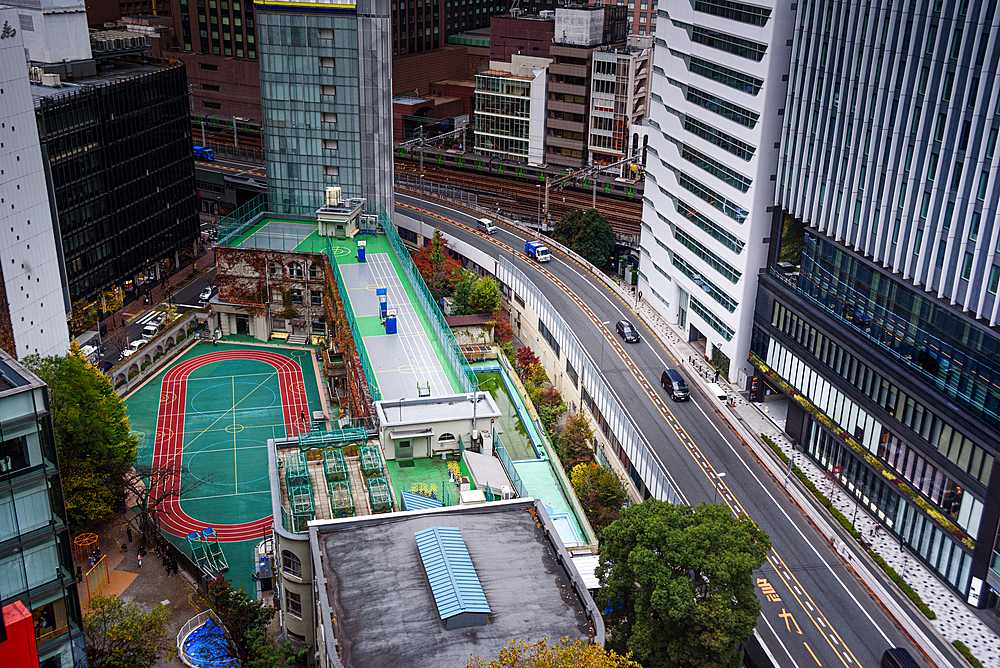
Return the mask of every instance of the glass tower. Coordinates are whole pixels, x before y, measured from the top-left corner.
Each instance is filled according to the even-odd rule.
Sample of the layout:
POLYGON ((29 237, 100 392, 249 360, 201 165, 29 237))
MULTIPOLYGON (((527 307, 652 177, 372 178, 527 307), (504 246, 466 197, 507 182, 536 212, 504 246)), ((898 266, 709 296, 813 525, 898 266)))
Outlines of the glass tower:
POLYGON ((379 205, 391 212, 393 200, 392 164, 390 0, 361 0, 357 3, 287 2, 280 1, 256 1, 262 104, 269 189, 282 199, 294 203, 320 206, 325 187, 341 186, 345 198, 366 198, 368 212, 377 212, 379 205))
POLYGON ((33 615, 40 668, 71 668, 84 659, 81 617, 63 495, 46 385, 4 352, 0 351, 0 607, 19 599, 33 615))

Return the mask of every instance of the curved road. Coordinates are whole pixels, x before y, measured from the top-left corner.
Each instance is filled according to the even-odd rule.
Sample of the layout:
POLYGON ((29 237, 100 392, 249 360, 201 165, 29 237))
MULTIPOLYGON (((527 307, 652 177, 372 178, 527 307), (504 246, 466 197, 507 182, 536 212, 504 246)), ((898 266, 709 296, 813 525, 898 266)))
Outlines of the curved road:
MULTIPOLYGON (((664 465, 687 503, 712 502, 717 492, 737 512, 741 507, 771 538, 773 548, 767 562, 756 574, 763 615, 756 631, 778 665, 794 668, 875 668, 887 646, 906 646, 916 658, 920 652, 788 497, 780 486, 716 411, 716 401, 701 395, 693 382, 692 402, 672 403, 658 385, 663 367, 678 368, 670 352, 616 294, 574 261, 558 253, 544 267, 566 285, 561 288, 521 254, 526 236, 503 225, 492 239, 471 229, 479 215, 397 193, 396 214, 420 219, 494 257, 503 254, 528 275, 561 314, 594 360, 603 360, 604 373, 632 420, 664 465), (614 333, 600 330, 568 293, 567 289, 581 299, 601 321, 612 323, 625 317, 638 327, 643 341, 623 349, 642 375, 637 377, 614 348, 605 341, 614 333), (726 472, 725 485, 720 485, 716 472, 726 472)), ((926 634, 940 647, 944 644, 932 630, 926 634)), ((902 596, 892 587, 892 596, 902 596)))

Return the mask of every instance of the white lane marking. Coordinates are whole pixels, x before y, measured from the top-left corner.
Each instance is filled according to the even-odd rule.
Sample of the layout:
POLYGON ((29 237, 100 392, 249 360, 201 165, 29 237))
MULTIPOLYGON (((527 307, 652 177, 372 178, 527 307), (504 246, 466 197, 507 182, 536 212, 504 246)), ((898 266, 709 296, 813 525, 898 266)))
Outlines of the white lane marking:
POLYGON ((765 622, 775 638, 785 652, 794 667, 795 668, 799 668, 797 663, 792 656, 788 649, 785 645, 781 640, 779 636, 775 631, 769 620, 768 620, 766 615, 762 614, 761 617, 765 622))
POLYGON ((714 421, 710 419, 701 406, 696 403, 706 420, 720 436, 754 479, 771 500, 774 505, 786 519, 789 525, 799 534, 803 541, 828 570, 869 621, 878 631, 889 645, 893 647, 893 642, 862 605, 827 561, 823 557, 788 514, 749 466, 741 454, 728 438, 723 434, 714 421))

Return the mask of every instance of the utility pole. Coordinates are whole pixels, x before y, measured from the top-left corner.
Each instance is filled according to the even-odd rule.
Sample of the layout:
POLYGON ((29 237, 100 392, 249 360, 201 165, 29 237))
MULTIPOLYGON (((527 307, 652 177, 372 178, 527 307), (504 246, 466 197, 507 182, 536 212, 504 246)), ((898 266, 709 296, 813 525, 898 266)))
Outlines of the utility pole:
MULTIPOLYGON (((546 178, 545 187, 545 201, 543 213, 544 220, 547 221, 549 217, 549 191, 552 186, 560 186, 570 180, 582 178, 592 175, 595 177, 601 173, 626 164, 637 163, 640 158, 641 151, 637 151, 630 156, 609 165, 591 165, 587 167, 553 179, 546 178)), ((596 180, 595 180, 593 193, 594 203, 594 208, 596 208, 596 180)))
POLYGON ((419 127, 420 167, 419 171, 420 187, 420 191, 421 199, 424 195, 424 127, 422 123, 419 127))
POLYGON ((202 141, 202 145, 205 146, 206 144, 205 126, 203 117, 200 118, 200 122, 202 141))
POLYGON ((541 223, 541 185, 540 183, 536 185, 538 190, 536 220, 537 222, 536 231, 540 229, 541 223))
POLYGON ((232 118, 233 124, 234 144, 234 148, 238 148, 237 125, 236 117, 234 115, 232 118))

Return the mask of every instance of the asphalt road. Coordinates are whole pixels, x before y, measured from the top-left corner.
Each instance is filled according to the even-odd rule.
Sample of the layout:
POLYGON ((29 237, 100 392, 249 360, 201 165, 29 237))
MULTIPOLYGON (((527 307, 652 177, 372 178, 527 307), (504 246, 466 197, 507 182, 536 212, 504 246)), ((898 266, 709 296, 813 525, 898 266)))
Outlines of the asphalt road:
MULTIPOLYGON (((128 343, 141 338, 142 331, 152 316, 150 312, 158 309, 161 304, 152 305, 143 313, 134 318, 125 327, 124 335, 119 334, 117 330, 111 330, 104 336, 102 350, 103 357, 101 362, 109 362, 116 363, 121 357, 119 346, 127 347, 128 343)), ((200 307, 199 296, 202 290, 209 285, 214 273, 214 269, 208 273, 209 279, 202 276, 182 287, 174 293, 173 299, 179 314, 200 307)), ((114 316, 120 318, 123 316, 114 316)))
POLYGON ((716 401, 693 391, 691 402, 672 402, 658 384, 662 369, 678 367, 668 351, 618 296, 600 282, 591 279, 580 265, 557 253, 544 267, 578 295, 607 326, 603 334, 568 294, 522 255, 510 251, 524 248, 524 235, 503 226, 491 240, 470 229, 415 212, 409 205, 472 226, 477 216, 398 194, 396 212, 440 226, 444 232, 468 242, 492 256, 506 255, 533 280, 562 315, 593 359, 602 362, 605 375, 641 433, 663 463, 687 503, 711 502, 716 498, 749 515, 771 537, 772 549, 768 561, 756 574, 763 615, 757 631, 778 665, 794 668, 878 666, 883 651, 890 646, 905 647, 924 664, 918 650, 784 492, 782 488, 715 410, 716 401), (643 340, 635 344, 624 344, 626 353, 660 398, 655 401, 605 338, 614 336, 614 323, 627 318, 637 327, 643 340), (726 473, 721 480, 715 472, 726 473))

